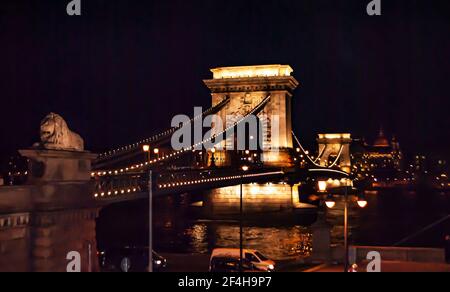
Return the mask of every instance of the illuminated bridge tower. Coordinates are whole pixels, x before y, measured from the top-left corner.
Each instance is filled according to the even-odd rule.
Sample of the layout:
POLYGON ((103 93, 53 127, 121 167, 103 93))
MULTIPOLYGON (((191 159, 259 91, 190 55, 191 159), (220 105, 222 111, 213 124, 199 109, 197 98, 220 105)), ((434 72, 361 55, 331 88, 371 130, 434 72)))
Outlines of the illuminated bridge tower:
MULTIPOLYGON (((213 79, 204 81, 212 94, 212 104, 216 105, 226 98, 230 97, 230 103, 217 115, 228 125, 235 123, 229 117, 239 118, 247 114, 260 104, 270 94, 270 99, 258 116, 260 122, 266 130, 264 136, 259 138, 263 140, 264 151, 261 155, 261 160, 265 166, 286 167, 293 165, 292 158, 290 154, 293 146, 291 115, 292 94, 300 83, 290 74, 294 71, 289 65, 268 65, 262 66, 227 67, 212 69, 213 79), (272 129, 272 125, 278 125, 276 129, 272 129)), ((222 143, 221 148, 225 150, 217 154, 219 164, 229 165, 230 158, 226 150, 234 149, 235 137, 227 137, 227 140, 222 143)), ((217 127, 212 133, 218 133, 222 130, 217 127)), ((256 139, 254 136, 248 139, 256 139)))
MULTIPOLYGON (((218 134, 226 127, 234 125, 240 118, 245 116, 257 108, 261 107, 261 111, 256 112, 260 123, 266 130, 260 138, 249 135, 246 139, 262 141, 263 151, 259 153, 259 160, 267 167, 289 167, 293 165, 293 139, 292 134, 291 111, 293 91, 299 86, 298 82, 292 75, 293 69, 286 65, 268 65, 262 66, 228 67, 212 69, 213 79, 203 81, 212 92, 212 104, 216 105, 226 98, 230 99, 229 103, 217 114, 226 125, 213 127, 213 134, 218 134)), ((249 184, 243 186, 244 206, 245 212, 256 212, 260 213, 291 209, 299 206, 298 189, 283 182, 274 182, 266 184, 249 184)), ((211 190, 204 203, 207 212, 213 215, 235 214, 239 212, 240 194, 239 185, 211 190)), ((215 152, 216 166, 232 164, 233 153, 236 153, 236 140, 237 132, 233 137, 229 137, 220 145, 223 150, 215 152)))
POLYGON ((352 141, 351 134, 320 134, 317 140, 319 148, 318 161, 321 166, 331 166, 334 164, 338 167, 343 171, 350 173, 351 171, 350 145, 352 141))

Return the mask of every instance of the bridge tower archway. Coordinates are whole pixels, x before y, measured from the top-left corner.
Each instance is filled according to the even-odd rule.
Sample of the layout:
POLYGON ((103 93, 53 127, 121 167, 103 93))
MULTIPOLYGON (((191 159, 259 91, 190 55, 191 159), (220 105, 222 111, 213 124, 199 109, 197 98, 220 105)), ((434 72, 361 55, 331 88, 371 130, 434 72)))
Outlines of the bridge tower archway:
POLYGON ((317 140, 319 149, 318 150, 318 155, 317 160, 320 165, 325 167, 329 167, 334 165, 338 167, 343 171, 350 173, 351 169, 350 145, 352 141, 351 134, 344 133, 346 134, 320 134, 317 140))
MULTIPOLYGON (((270 100, 257 115, 265 130, 263 134, 257 133, 258 137, 252 138, 260 140, 262 145, 261 161, 265 166, 288 167, 293 165, 293 159, 291 155, 293 147, 292 126, 292 101, 293 93, 300 83, 292 76, 293 69, 287 65, 268 65, 261 66, 227 67, 212 69, 213 79, 203 81, 211 92, 213 105, 217 104, 229 97, 230 101, 217 115, 221 118, 225 127, 232 125, 234 119, 245 116, 255 108, 266 98, 270 95, 270 100)), ((232 165, 231 152, 236 150, 234 137, 227 137, 220 145, 225 157, 222 162, 227 166, 232 165)), ((219 134, 223 129, 213 128, 213 134, 219 134)))

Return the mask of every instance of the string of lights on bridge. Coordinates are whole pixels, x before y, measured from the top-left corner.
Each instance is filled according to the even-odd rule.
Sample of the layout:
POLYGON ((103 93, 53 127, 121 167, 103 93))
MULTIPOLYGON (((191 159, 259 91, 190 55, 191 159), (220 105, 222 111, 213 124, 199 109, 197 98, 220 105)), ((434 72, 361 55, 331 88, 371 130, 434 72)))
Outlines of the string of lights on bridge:
POLYGON ((189 147, 164 156, 153 160, 123 168, 114 170, 92 172, 92 177, 99 176, 115 175, 119 175, 130 172, 137 171, 146 167, 152 165, 174 158, 178 158, 179 156, 189 152, 195 151, 196 148, 201 146, 212 141, 218 137, 223 137, 236 126, 240 124, 260 109, 264 105, 270 100, 270 94, 259 104, 251 111, 245 116, 240 119, 236 124, 229 127, 220 133, 189 147))
MULTIPOLYGON (((158 189, 173 189, 179 187, 184 187, 205 184, 216 182, 223 182, 232 180, 243 179, 272 176, 277 175, 281 175, 285 173, 282 171, 276 171, 272 172, 268 172, 248 174, 237 175, 229 176, 222 176, 205 179, 187 180, 181 180, 176 182, 159 184, 157 186, 158 189)), ((99 198, 115 196, 135 193, 142 192, 142 188, 137 186, 132 187, 112 189, 104 191, 100 191, 94 194, 94 198, 99 198)), ((284 181, 283 184, 287 184, 284 181)))
MULTIPOLYGON (((120 154, 124 152, 133 150, 137 149, 141 146, 146 143, 152 143, 157 141, 162 138, 174 133, 176 131, 182 127, 182 125, 177 127, 173 127, 170 129, 139 142, 113 150, 100 154, 99 157, 101 159, 105 159, 115 155, 120 154)), ((200 119, 217 109, 222 107, 230 101, 229 96, 222 101, 218 104, 206 110, 200 114, 192 118, 189 123, 192 123, 200 119)))

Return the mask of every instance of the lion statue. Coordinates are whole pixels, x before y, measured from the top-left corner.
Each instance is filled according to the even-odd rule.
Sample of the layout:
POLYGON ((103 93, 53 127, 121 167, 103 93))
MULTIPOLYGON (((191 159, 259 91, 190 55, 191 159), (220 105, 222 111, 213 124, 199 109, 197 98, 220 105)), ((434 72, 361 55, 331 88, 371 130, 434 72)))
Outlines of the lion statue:
POLYGON ((54 113, 49 113, 42 121, 40 127, 40 133, 41 143, 38 145, 47 149, 57 150, 80 151, 84 151, 84 142, 82 138, 77 134, 73 132, 69 129, 67 124, 65 120, 59 115, 54 113))

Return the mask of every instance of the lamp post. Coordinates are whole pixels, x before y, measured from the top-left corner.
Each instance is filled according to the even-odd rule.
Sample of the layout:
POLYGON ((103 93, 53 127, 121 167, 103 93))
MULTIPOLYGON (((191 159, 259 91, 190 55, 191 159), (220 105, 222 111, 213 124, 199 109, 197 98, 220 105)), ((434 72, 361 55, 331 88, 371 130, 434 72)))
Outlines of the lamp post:
POLYGON ((154 153, 157 159, 159 159, 159 150, 160 149, 156 148, 154 149, 154 153))
POLYGON ((216 149, 214 146, 211 150, 211 167, 213 167, 213 169, 216 165, 215 161, 216 162, 215 156, 216 150, 216 149))
POLYGON ((153 179, 152 170, 149 170, 149 181, 148 186, 149 190, 149 261, 148 272, 153 272, 153 179))
MULTIPOLYGON (((243 178, 243 174, 241 174, 240 194, 240 259, 239 264, 241 274, 243 271, 243 258, 244 254, 243 249, 243 184, 242 182, 243 178)), ((242 168, 241 168, 243 172, 247 172, 249 169, 249 167, 247 166, 242 166, 242 168)))
MULTIPOLYGON (((349 223, 348 214, 349 203, 348 196, 349 198, 348 189, 350 187, 346 186, 344 188, 344 247, 345 251, 344 266, 344 272, 348 272, 349 268, 349 256, 348 223, 349 223)), ((332 194, 330 193, 327 197, 325 203, 328 208, 331 209, 335 207, 336 203, 332 194)), ((360 208, 364 208, 368 205, 367 201, 363 195, 358 195, 358 205, 360 208)), ((323 193, 327 192, 324 189, 324 182, 319 182, 319 192, 323 193)))
POLYGON ((150 145, 144 145, 142 146, 143 152, 145 152, 147 157, 146 157, 148 162, 152 161, 151 160, 150 151, 150 145))

